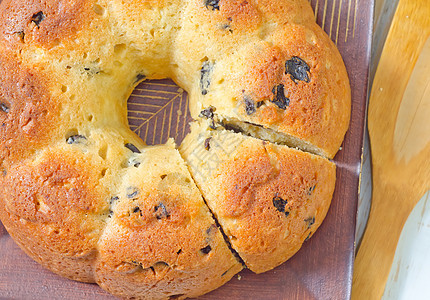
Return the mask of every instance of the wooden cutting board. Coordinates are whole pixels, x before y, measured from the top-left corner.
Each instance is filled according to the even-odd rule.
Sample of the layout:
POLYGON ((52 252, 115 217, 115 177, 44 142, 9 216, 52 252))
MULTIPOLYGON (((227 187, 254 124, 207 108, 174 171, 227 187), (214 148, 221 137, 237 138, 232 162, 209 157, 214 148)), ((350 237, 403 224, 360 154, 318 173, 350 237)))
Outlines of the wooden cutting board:
MULTIPOLYGON (((206 299, 350 299, 354 253, 355 218, 357 206, 359 178, 363 139, 363 133, 366 105, 373 5, 373 0, 311 0, 317 21, 337 45, 344 59, 349 74, 352 90, 352 104, 351 125, 341 149, 334 160, 337 165, 337 184, 331 207, 325 220, 320 228, 315 234, 292 259, 275 269, 265 273, 256 275, 246 269, 224 286, 201 298, 206 299)), ((44 269, 25 255, 15 244, 0 223, 0 299, 112 299, 109 295, 95 285, 79 283, 64 279, 44 269)), ((130 128, 149 144, 163 143, 169 137, 174 137, 178 143, 187 132, 187 121, 189 117, 187 110, 187 94, 170 80, 146 81, 137 87, 128 101, 130 128)))
POLYGON ((430 1, 400 0, 379 63, 373 84, 369 105, 368 122, 373 164, 373 185, 372 206, 366 231, 356 259, 354 274, 352 299, 380 299, 383 294, 394 256, 398 240, 404 224, 413 208, 430 187, 430 1))

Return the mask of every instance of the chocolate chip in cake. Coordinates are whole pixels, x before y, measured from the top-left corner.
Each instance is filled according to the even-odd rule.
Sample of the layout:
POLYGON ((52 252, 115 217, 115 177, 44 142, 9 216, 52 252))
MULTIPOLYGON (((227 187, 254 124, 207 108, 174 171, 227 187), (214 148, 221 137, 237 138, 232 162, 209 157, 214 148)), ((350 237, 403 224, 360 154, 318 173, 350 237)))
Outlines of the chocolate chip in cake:
POLYGON ((130 159, 128 165, 131 165, 135 167, 136 168, 138 168, 141 164, 141 162, 137 159, 139 158, 134 157, 130 159))
POLYGON ((257 106, 255 107, 260 108, 263 104, 264 106, 264 101, 258 101, 257 104, 257 106))
POLYGON ((37 27, 38 26, 39 28, 39 24, 45 19, 45 16, 43 12, 41 11, 37 13, 32 16, 31 21, 35 23, 37 27))
POLYGON ((176 253, 179 255, 182 251, 182 249, 179 249, 176 253))
POLYGON ((85 71, 81 73, 85 73, 90 77, 100 73, 101 71, 101 69, 97 67, 84 67, 83 70, 85 71))
POLYGON ((289 106, 290 99, 288 99, 285 95, 284 86, 283 84, 279 84, 272 89, 272 93, 274 94, 274 98, 271 100, 270 101, 276 105, 281 109, 285 110, 287 106, 289 106))
POLYGON ((113 212, 111 208, 119 199, 119 197, 118 196, 114 196, 110 198, 109 201, 109 207, 110 207, 108 216, 110 219, 113 215, 113 212))
POLYGON ((200 253, 201 252, 204 254, 208 254, 212 249, 210 245, 209 245, 205 247, 200 249, 200 253))
POLYGON ((250 115, 256 112, 256 109, 255 104, 253 100, 246 96, 244 96, 245 108, 245 112, 246 110, 247 115, 250 115))
POLYGON ((316 187, 316 185, 312 186, 308 189, 308 195, 310 196, 312 194, 316 187))
POLYGON ((139 262, 135 260, 131 260, 131 264, 132 264, 142 267, 142 263, 139 262))
POLYGON ((310 78, 309 76, 310 72, 310 68, 308 64, 300 58, 296 56, 293 56, 290 60, 286 61, 285 67, 286 69, 285 74, 290 74, 291 79, 296 83, 300 81, 310 82, 310 78))
POLYGON ((207 151, 211 150, 210 149, 210 143, 211 137, 210 137, 206 139, 204 143, 204 146, 207 151))
POLYGON ((212 240, 214 235, 218 232, 218 228, 216 224, 212 224, 208 229, 207 227, 205 241, 208 245, 212 240))
POLYGON ((282 197, 275 196, 272 201, 273 203, 273 204, 278 211, 284 213, 287 218, 289 214, 291 213, 285 209, 288 202, 288 201, 281 198, 282 197))
POLYGON ((207 8, 213 10, 218 10, 220 9, 219 5, 219 1, 221 0, 204 0, 204 4, 206 7, 207 8))
POLYGON ((141 152, 136 146, 131 143, 126 143, 124 146, 130 150, 134 153, 141 153, 141 152))
POLYGON ((276 209, 280 212, 285 212, 285 207, 287 203, 287 200, 283 200, 281 197, 275 196, 272 201, 276 209))
POLYGON ((307 224, 307 228, 309 229, 315 222, 315 217, 310 217, 304 220, 307 224))
POLYGON ((213 234, 213 233, 218 231, 218 228, 216 224, 212 224, 206 231, 206 234, 209 235, 213 234))
POLYGON ((227 30, 231 33, 233 33, 233 29, 232 31, 231 26, 230 24, 222 24, 221 27, 221 29, 226 30, 227 30))
POLYGON ((170 215, 166 208, 164 204, 160 202, 157 206, 154 207, 154 211, 158 220, 169 217, 170 215))
POLYGON ((217 128, 215 124, 215 122, 212 118, 210 125, 209 123, 209 128, 213 129, 214 130, 218 129, 217 128))
POLYGON ((134 213, 140 213, 142 216, 141 211, 140 207, 136 206, 132 211, 134 213))
POLYGON ((211 79, 213 68, 213 64, 209 61, 207 60, 203 62, 202 67, 200 73, 200 87, 202 95, 206 95, 208 92, 209 87, 211 83, 211 79))
POLYGON ((8 106, 4 103, 0 103, 0 108, 3 112, 8 113, 9 113, 10 110, 9 106, 8 106))
POLYGON ((126 193, 127 198, 132 199, 137 197, 139 193, 139 189, 135 187, 128 187, 126 193))
POLYGON ((77 144, 81 143, 86 140, 87 140, 85 136, 81 135, 74 135, 72 136, 71 136, 66 139, 66 143, 68 144, 72 144, 77 143, 77 144))
POLYGON ((203 118, 212 119, 213 119, 214 115, 214 113, 216 110, 216 108, 212 106, 209 106, 209 107, 205 109, 200 112, 199 117, 203 118))
POLYGON ((117 196, 113 196, 115 197, 111 197, 109 201, 109 205, 113 205, 115 202, 119 200, 119 197, 117 196))
POLYGON ((24 31, 20 31, 16 33, 19 38, 20 38, 21 42, 24 42, 25 36, 25 35, 24 31))

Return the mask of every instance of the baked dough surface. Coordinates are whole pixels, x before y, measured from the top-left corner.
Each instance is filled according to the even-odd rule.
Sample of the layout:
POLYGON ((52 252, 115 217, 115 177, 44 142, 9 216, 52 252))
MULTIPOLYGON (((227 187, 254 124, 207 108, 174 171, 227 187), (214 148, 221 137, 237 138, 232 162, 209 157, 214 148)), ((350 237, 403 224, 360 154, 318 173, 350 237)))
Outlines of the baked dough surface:
POLYGON ((333 158, 342 143, 350 118, 350 87, 344 64, 335 46, 316 23, 308 0, 260 0, 150 0, 142 1, 120 0, 31 0, 25 1, 3 0, 0 5, 0 190, 0 219, 12 237, 28 255, 54 272, 71 279, 96 283, 114 295, 146 299, 195 297, 221 286, 245 266, 258 273, 274 268, 292 256, 320 225, 328 211, 335 184, 335 165, 327 159, 333 158), (128 128, 126 102, 134 87, 143 79, 157 79, 169 77, 190 93, 190 112, 195 120, 191 132, 178 150, 171 140, 166 145, 148 146, 128 128))

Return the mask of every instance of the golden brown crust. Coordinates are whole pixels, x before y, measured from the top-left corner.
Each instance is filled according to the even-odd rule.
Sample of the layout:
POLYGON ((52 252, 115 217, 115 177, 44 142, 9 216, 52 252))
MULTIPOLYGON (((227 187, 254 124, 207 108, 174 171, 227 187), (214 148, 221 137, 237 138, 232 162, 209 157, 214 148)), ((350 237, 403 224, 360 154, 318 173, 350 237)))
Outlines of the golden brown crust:
POLYGON ((97 252, 94 252, 82 257, 71 257, 62 255, 51 249, 50 246, 38 239, 34 238, 34 233, 41 228, 39 228, 33 224, 8 213, 7 211, 2 210, 0 213, 0 217, 3 224, 13 239, 20 247, 24 252, 41 265, 55 273, 67 278, 74 280, 91 283, 95 282, 93 266, 97 252))
POLYGON ((180 168, 176 165, 180 158, 176 150, 157 147, 146 149, 145 154, 149 159, 145 160, 140 167, 123 182, 121 192, 117 195, 110 220, 99 243, 99 256, 96 267, 98 284, 117 295, 137 295, 146 299, 161 299, 176 295, 197 296, 205 293, 227 282, 231 277, 243 268, 229 250, 220 231, 186 169, 185 164, 181 163, 180 168))
POLYGON ((200 0, 176 1, 86 0, 72 1, 37 0, 21 1, 3 0, 0 5, 0 199, 0 218, 11 235, 28 254, 44 266, 65 277, 98 284, 117 296, 142 298, 193 297, 205 293, 225 283, 243 268, 224 239, 228 239, 252 271, 262 272, 282 263, 298 250, 306 237, 320 225, 327 211, 334 185, 334 165, 321 157, 234 134, 235 143, 209 149, 213 141, 234 135, 226 131, 208 134, 212 141, 202 141, 196 149, 209 153, 220 151, 222 160, 192 160, 185 154, 193 179, 172 144, 151 148, 146 146, 127 126, 125 101, 138 79, 171 77, 190 92, 190 110, 196 119, 202 108, 214 105, 221 116, 254 123, 315 145, 326 157, 333 157, 341 142, 349 121, 349 86, 344 66, 335 46, 315 23, 309 3, 304 0, 260 1, 250 0, 218 1, 200 0), (286 70, 286 62, 297 56, 309 65, 308 79, 294 80, 286 70), (192 179, 197 182, 227 235, 223 236, 192 179), (282 89, 289 98, 288 107, 280 108, 273 98, 282 89))
POLYGON ((212 105, 223 118, 250 122, 276 131, 287 136, 291 136, 315 147, 315 153, 331 158, 337 153, 349 124, 350 110, 350 90, 348 78, 342 59, 333 43, 315 22, 309 3, 305 1, 265 1, 257 3, 253 1, 239 1, 219 2, 219 10, 206 9, 199 0, 193 0, 185 10, 187 16, 200 14, 198 19, 192 18, 184 20, 177 42, 178 62, 180 68, 194 70, 195 78, 183 80, 183 73, 178 73, 174 78, 189 89, 191 96, 201 104, 190 108, 193 117, 197 118, 200 111, 212 105), (206 79, 208 86, 205 91, 201 90, 199 73, 205 61, 209 62, 211 68, 206 79), (246 18, 241 16, 229 17, 230 11, 234 5, 246 18), (298 71, 307 76, 297 79, 292 73, 298 71), (188 47, 191 41, 194 46, 192 50, 188 47), (224 21, 229 18, 233 19, 228 24, 224 21), (299 60, 299 67, 292 60, 299 60))
MULTIPOLYGON (((266 19, 281 24, 294 23, 298 24, 307 23, 315 23, 314 16, 312 9, 309 2, 305 1, 285 0, 276 1, 266 0, 259 0, 258 5, 259 9, 266 19)), ((258 3, 255 0, 252 2, 258 3)))
POLYGON ((260 147, 253 145, 242 144, 238 151, 239 155, 221 165, 215 174, 215 178, 211 185, 223 187, 221 191, 214 211, 222 224, 224 218, 235 219, 235 227, 229 224, 224 226, 227 235, 231 236, 232 246, 236 249, 248 268, 257 273, 264 272, 279 265, 296 253, 307 238, 315 232, 324 219, 329 207, 334 188, 335 176, 335 169, 334 164, 288 148, 280 149, 273 145, 267 144, 260 147), (273 204, 277 201, 287 201, 285 207, 280 212, 273 204), (274 161, 278 165, 271 165, 274 161))
POLYGON ((227 235, 233 247, 244 261, 247 267, 257 273, 266 272, 287 260, 299 250, 304 241, 314 233, 323 221, 330 205, 336 179, 335 165, 324 158, 283 146, 280 146, 231 132, 206 130, 202 127, 193 125, 191 134, 185 139, 179 150, 189 165, 191 171, 209 206, 227 235), (209 139, 210 148, 206 147, 204 142, 209 139))
POLYGON ((275 32, 270 39, 277 42, 275 46, 264 45, 254 53, 250 53, 249 57, 254 57, 246 68, 246 72, 240 78, 240 86, 245 87, 236 95, 240 99, 248 98, 255 104, 263 100, 264 105, 251 114, 246 113, 246 104, 241 101, 239 115, 245 120, 294 136, 311 143, 321 149, 326 157, 333 158, 341 144, 344 135, 349 125, 350 93, 347 75, 341 59, 331 47, 327 48, 331 43, 325 35, 320 32, 316 26, 290 24, 283 27, 282 31, 275 32), (301 80, 294 80, 291 75, 286 73, 286 62, 297 56, 309 65, 309 82, 301 80), (284 110, 272 102, 275 96, 273 90, 281 85, 285 96, 289 99, 289 103, 284 110), (309 38, 312 42, 308 42, 309 38))
POLYGON ((33 152, 47 145, 52 137, 52 133, 54 126, 54 120, 58 112, 58 105, 54 99, 52 99, 48 93, 49 87, 48 83, 40 73, 36 70, 24 67, 18 62, 14 54, 4 51, 0 51, 0 103, 3 108, 0 112, 0 157, 5 173, 12 163, 18 161, 27 157, 29 152, 33 152))
POLYGON ((30 44, 49 48, 63 40, 71 39, 79 31, 88 26, 91 17, 96 14, 92 8, 94 3, 91 1, 78 0, 80 1, 49 1, 33 0, 25 1, 3 0, 0 7, 0 15, 5 16, 0 21, 0 38, 10 49, 23 46, 21 44, 29 43, 30 44))
POLYGON ((227 33, 233 33, 237 34, 237 32, 242 33, 255 31, 261 22, 261 16, 256 6, 249 1, 237 0, 230 1, 219 1, 219 10, 212 10, 201 6, 201 1, 196 1, 196 9, 202 12, 210 20, 211 24, 215 28, 219 28, 221 32, 223 31, 227 33))
POLYGON ((107 203, 108 193, 100 184, 101 165, 97 166, 76 152, 72 154, 56 149, 56 151, 47 151, 38 159, 34 162, 30 159, 24 161, 23 165, 17 165, 10 169, 7 175, 1 178, 1 202, 4 209, 1 218, 9 232, 32 257, 54 271, 64 276, 78 280, 94 282, 93 272, 91 264, 96 255, 98 240, 104 226, 103 214, 107 212, 107 203), (60 263, 63 259, 70 268, 61 268, 60 263))

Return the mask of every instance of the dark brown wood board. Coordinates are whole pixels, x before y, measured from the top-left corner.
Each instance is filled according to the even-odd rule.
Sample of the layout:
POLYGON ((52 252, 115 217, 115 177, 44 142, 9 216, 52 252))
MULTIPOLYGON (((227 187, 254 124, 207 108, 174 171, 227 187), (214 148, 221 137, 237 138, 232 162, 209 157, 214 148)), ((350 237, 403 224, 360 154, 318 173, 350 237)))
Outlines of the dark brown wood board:
MULTIPOLYGON (((337 183, 331 207, 325 220, 320 228, 295 256, 281 266, 263 274, 256 275, 246 269, 224 286, 202 297, 202 299, 350 299, 355 245, 354 241, 360 169, 365 120, 374 0, 310 0, 311 4, 315 11, 317 21, 337 45, 344 59, 350 78, 352 93, 352 108, 351 123, 341 150, 334 159, 337 166, 337 183)), ((43 268, 25 255, 13 241, 0 222, 0 299, 114 299, 96 285, 76 282, 64 279, 43 268)), ((138 134, 149 144, 157 144, 165 142, 168 137, 173 137, 179 142, 187 133, 187 123, 190 119, 186 92, 181 89, 169 80, 146 81, 139 85, 133 93, 128 102, 130 128, 138 134), (155 102, 156 107, 146 105, 155 102), (161 126, 163 122, 171 126, 161 126)))

